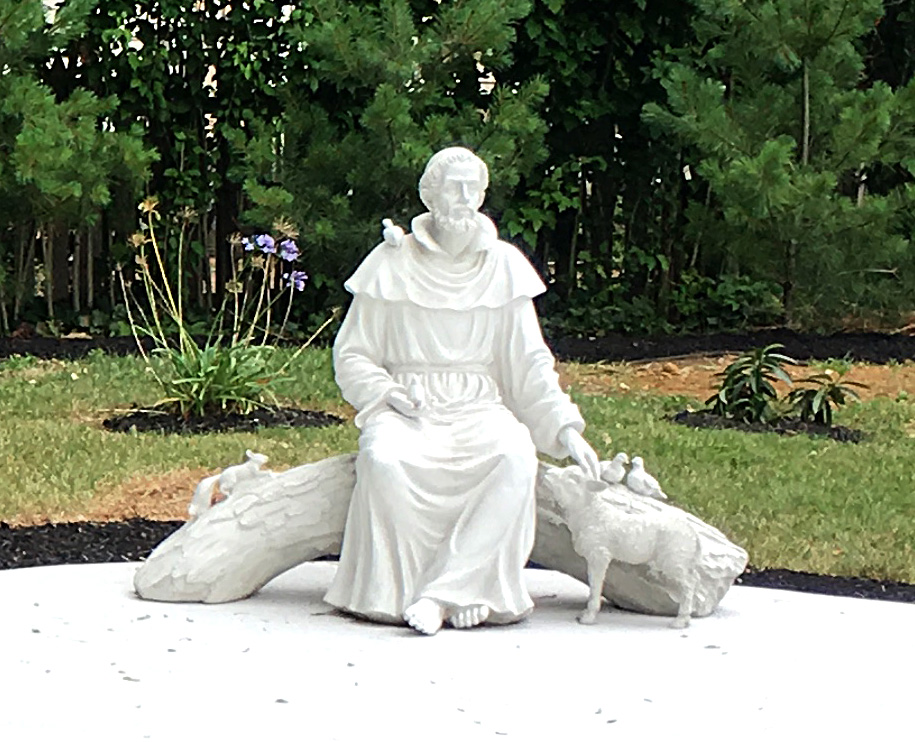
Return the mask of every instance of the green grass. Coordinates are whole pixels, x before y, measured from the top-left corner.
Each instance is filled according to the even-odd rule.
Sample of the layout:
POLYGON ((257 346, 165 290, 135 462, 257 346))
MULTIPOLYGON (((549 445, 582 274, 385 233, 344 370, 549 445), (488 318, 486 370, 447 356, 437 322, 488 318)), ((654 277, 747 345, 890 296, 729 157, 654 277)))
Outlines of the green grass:
MULTIPOLYGON (((604 459, 621 449, 644 458, 674 502, 717 527, 749 551, 752 565, 915 582, 915 403, 908 400, 885 400, 853 405, 838 411, 835 422, 868 430, 869 440, 856 445, 812 438, 691 429, 666 422, 663 417, 697 401, 632 394, 620 396, 576 396, 588 423, 586 435, 604 459)), ((20 358, 0 362, 0 521, 28 513, 74 512, 88 505, 98 487, 114 485, 140 474, 165 473, 178 468, 211 468, 237 461, 247 447, 268 454, 272 466, 285 467, 357 449, 357 430, 351 425, 322 429, 268 429, 261 432, 194 436, 112 434, 101 429, 100 420, 132 404, 150 406, 158 400, 157 391, 141 359, 96 355, 78 362, 46 362, 20 358)), ((340 410, 342 401, 333 382, 329 350, 307 350, 297 362, 283 390, 288 402, 314 408, 340 410)))

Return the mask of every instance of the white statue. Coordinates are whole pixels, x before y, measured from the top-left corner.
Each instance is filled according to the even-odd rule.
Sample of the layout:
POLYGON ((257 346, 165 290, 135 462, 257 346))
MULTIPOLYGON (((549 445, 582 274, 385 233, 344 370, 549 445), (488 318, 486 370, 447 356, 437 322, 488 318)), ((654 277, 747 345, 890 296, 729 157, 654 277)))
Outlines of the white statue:
POLYGON ((405 622, 423 634, 435 634, 445 622, 455 627, 514 622, 526 616, 534 607, 521 575, 534 544, 537 450, 559 459, 570 455, 595 481, 600 475, 598 457, 581 435, 585 424, 576 406, 560 388, 552 355, 543 340, 532 299, 546 289, 536 272, 518 248, 499 240, 494 223, 479 212, 489 180, 485 163, 465 148, 448 148, 431 157, 420 182, 420 197, 430 211, 413 219, 411 233, 403 237, 386 221, 385 240, 370 253, 345 286, 354 299, 333 347, 336 378, 345 399, 356 408, 360 437, 355 486, 346 522, 339 567, 325 600, 340 609, 380 622, 405 622))
POLYGON ((550 471, 552 494, 559 505, 570 532, 574 550, 586 560, 590 594, 586 609, 578 616, 581 623, 594 624, 600 607, 605 578, 611 563, 618 561, 631 565, 648 565, 652 573, 665 581, 677 606, 677 614, 670 626, 681 629, 689 625, 699 584, 703 555, 700 532, 686 514, 675 508, 634 497, 625 488, 600 481, 591 481, 573 467, 550 471))

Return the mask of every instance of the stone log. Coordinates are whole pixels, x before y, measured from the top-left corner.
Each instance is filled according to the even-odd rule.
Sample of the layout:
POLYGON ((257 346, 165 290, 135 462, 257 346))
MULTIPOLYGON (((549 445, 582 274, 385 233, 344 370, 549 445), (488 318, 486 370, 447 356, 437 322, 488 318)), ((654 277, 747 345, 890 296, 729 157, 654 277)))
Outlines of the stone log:
MULTIPOLYGON (((296 467, 280 473, 263 470, 257 476, 237 483, 224 499, 199 513, 160 544, 136 572, 134 586, 140 598, 158 601, 220 603, 247 598, 276 576, 304 562, 339 553, 350 500, 355 482, 355 453, 296 467)), ((586 562, 573 549, 571 536, 554 498, 548 473, 557 469, 541 462, 537 486, 538 520, 533 561, 545 568, 557 570, 587 583, 586 562)), ((716 529, 689 515, 702 543, 701 578, 692 615, 701 617, 712 612, 747 563, 747 554, 716 529)), ((602 592, 607 599, 618 606, 643 613, 677 615, 670 588, 651 574, 650 565, 612 564, 602 592)), ((672 506, 647 498, 639 498, 640 508, 667 508, 672 506)))

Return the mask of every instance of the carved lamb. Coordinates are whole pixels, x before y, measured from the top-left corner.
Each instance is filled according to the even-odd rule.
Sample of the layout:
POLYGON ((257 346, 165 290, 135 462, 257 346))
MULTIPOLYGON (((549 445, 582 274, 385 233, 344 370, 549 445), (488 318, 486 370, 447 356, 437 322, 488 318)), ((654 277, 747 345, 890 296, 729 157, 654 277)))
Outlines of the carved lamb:
POLYGON ((678 608, 672 627, 683 628, 689 625, 699 578, 698 566, 702 558, 702 549, 699 535, 684 513, 673 507, 645 508, 640 497, 634 496, 622 487, 586 478, 576 466, 551 472, 552 493, 562 511, 571 534, 574 550, 586 560, 590 593, 586 609, 579 615, 579 622, 586 624, 594 623, 601 604, 601 597, 608 566, 616 560, 635 565, 648 565, 651 572, 671 585, 678 608))

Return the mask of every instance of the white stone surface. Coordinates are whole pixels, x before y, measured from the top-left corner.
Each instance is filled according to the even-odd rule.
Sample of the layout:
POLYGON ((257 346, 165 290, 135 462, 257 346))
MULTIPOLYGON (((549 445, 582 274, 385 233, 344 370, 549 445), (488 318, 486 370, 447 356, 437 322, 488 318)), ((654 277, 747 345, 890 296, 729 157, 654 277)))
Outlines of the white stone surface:
POLYGON ((559 573, 527 570, 524 575, 537 607, 531 617, 516 626, 443 631, 433 640, 403 628, 343 619, 321 601, 335 567, 333 563, 304 564, 278 578, 247 602, 217 605, 148 603, 133 597, 131 582, 136 564, 53 567, 0 571, 3 602, 0 660, 5 683, 0 698, 0 739, 21 741, 82 738, 108 742, 258 739, 348 741, 424 738, 432 728, 438 741, 600 739, 644 742, 672 734, 682 739, 797 740, 906 739, 914 655, 915 605, 734 587, 711 617, 695 620, 689 632, 671 631, 665 618, 604 610, 596 626, 580 626, 573 618, 587 596, 587 587, 559 573))

